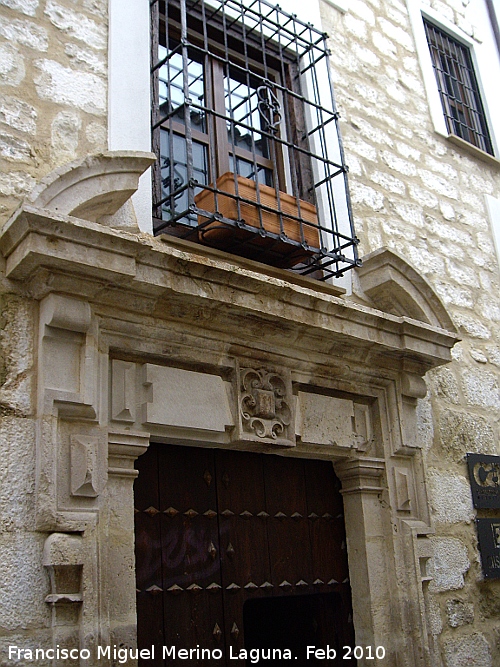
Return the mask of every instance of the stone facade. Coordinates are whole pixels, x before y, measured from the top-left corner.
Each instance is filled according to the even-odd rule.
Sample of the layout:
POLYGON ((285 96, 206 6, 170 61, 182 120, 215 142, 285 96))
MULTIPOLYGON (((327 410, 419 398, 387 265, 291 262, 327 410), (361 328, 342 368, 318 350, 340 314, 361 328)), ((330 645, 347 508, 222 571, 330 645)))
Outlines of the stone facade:
MULTIPOLYGON (((352 294, 305 279, 166 237, 159 239, 138 231, 130 198, 152 157, 136 151, 102 154, 108 148, 108 8, 106 0, 0 0, 0 212, 3 224, 1 240, 0 467, 0 665, 30 664, 19 654, 8 657, 8 647, 135 645, 132 467, 151 439, 253 451, 274 447, 284 454, 331 460, 342 482, 357 644, 386 646, 385 666, 494 667, 500 664, 500 582, 482 577, 465 456, 469 452, 499 455, 500 359, 500 272, 484 195, 500 199, 500 162, 467 151, 434 131, 406 3, 401 0, 352 0, 348 3, 321 2, 322 27, 331 35, 332 65, 350 179, 354 219, 364 265, 352 278, 352 294), (284 404, 275 423, 255 424, 265 411, 244 412, 249 372, 263 385, 275 376, 284 404), (168 394, 172 384, 185 392, 168 394)), ((427 6, 478 40, 463 0, 431 1, 427 6)))

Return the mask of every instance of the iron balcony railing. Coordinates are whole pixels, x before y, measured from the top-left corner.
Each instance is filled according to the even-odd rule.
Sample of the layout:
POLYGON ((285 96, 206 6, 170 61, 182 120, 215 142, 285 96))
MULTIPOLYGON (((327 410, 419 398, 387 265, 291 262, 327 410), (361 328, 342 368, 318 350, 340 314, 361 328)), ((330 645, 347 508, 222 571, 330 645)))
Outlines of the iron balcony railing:
POLYGON ((347 176, 328 59, 327 35, 263 0, 152 0, 152 143, 158 158, 153 174, 153 213, 155 233, 166 233, 323 280, 339 276, 359 263, 348 191, 347 176))

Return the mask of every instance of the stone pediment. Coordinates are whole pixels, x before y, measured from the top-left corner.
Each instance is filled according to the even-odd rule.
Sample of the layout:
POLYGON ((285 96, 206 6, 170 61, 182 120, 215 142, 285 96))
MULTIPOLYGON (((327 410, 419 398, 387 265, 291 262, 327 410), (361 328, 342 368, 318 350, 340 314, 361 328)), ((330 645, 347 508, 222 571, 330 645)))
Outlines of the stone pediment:
POLYGON ((368 297, 373 305, 378 309, 397 316, 411 318, 451 332, 456 332, 456 328, 441 301, 432 288, 422 275, 402 258, 392 251, 385 247, 377 250, 363 257, 363 265, 356 270, 362 292, 368 297))
POLYGON ((53 171, 45 177, 27 198, 27 203, 34 207, 52 211, 60 215, 68 215, 94 222, 103 217, 115 214, 138 188, 139 178, 146 169, 153 164, 156 158, 152 153, 136 151, 111 151, 102 154, 92 155, 65 165, 53 171))

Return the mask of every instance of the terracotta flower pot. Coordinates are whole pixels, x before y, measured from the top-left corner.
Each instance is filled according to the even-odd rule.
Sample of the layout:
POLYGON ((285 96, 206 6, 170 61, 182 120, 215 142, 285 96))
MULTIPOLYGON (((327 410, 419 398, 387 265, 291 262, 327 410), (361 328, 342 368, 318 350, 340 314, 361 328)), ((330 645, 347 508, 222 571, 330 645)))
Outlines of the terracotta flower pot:
POLYGON ((275 188, 259 184, 258 191, 256 181, 237 176, 237 188, 234 173, 228 172, 217 178, 216 187, 223 193, 227 193, 233 197, 204 190, 195 197, 195 202, 198 208, 211 213, 216 212, 230 220, 243 220, 246 225, 256 230, 243 229, 220 221, 213 221, 206 224, 208 218, 199 212, 199 242, 277 266, 287 268, 303 262, 320 249, 319 228, 304 223, 318 224, 315 205, 300 200, 300 211, 296 198, 280 191, 278 204, 275 188), (278 236, 282 233, 280 218, 283 223, 283 232, 289 240, 301 243, 305 241, 311 248, 307 249, 282 239, 260 234, 261 229, 278 236), (303 223, 293 218, 302 218, 303 223), (262 228, 259 209, 262 217, 262 228))

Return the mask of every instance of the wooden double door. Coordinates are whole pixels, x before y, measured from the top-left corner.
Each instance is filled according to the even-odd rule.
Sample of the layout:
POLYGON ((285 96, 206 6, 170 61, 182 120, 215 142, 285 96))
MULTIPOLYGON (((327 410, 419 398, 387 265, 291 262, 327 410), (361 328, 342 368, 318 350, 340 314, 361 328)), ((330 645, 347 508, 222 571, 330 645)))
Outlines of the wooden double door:
MULTIPOLYGON (((144 665, 254 665, 242 650, 257 650, 267 665, 289 664, 290 653, 296 667, 317 662, 312 654, 306 655, 306 646, 335 649, 341 656, 342 646, 354 644, 342 503, 338 482, 331 463, 270 455, 153 444, 137 462, 139 475, 135 483, 136 561, 138 636, 139 648, 148 649, 155 644, 155 660, 144 660, 144 665), (188 661, 178 651, 192 650, 188 661)), ((337 658, 320 662, 337 665, 337 658)))

